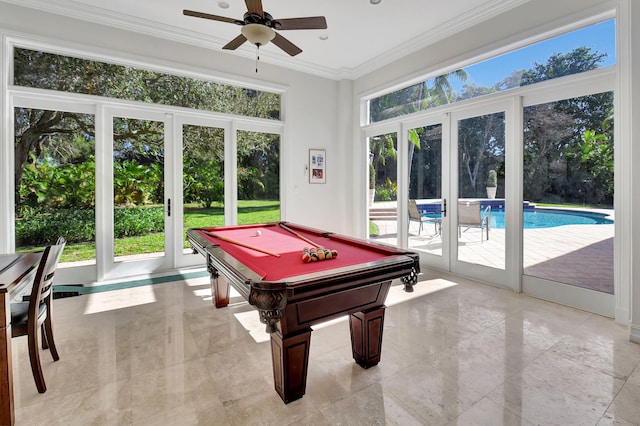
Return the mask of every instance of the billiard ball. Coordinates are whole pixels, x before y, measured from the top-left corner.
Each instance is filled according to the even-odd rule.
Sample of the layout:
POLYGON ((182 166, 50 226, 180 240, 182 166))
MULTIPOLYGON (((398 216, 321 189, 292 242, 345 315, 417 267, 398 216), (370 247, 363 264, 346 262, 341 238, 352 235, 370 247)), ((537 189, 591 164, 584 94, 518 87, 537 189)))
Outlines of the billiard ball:
POLYGON ((256 236, 261 236, 262 234, 260 230, 256 230, 255 235, 256 236))

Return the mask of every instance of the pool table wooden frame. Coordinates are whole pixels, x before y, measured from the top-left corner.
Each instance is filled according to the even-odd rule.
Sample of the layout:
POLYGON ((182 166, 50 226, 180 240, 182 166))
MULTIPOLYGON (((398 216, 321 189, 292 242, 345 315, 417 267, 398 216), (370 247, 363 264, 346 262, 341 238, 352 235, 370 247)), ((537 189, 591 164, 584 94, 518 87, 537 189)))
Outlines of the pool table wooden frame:
POLYGON ((383 259, 315 273, 290 277, 274 282, 265 281, 240 260, 232 256, 199 231, 213 231, 226 228, 195 228, 187 230, 187 238, 194 252, 202 254, 205 258, 210 278, 215 307, 220 308, 229 304, 229 285, 233 286, 249 303, 258 309, 261 321, 266 324, 271 337, 272 358, 275 389, 285 403, 301 398, 305 393, 311 331, 310 326, 349 314, 353 358, 363 369, 377 365, 380 360, 385 308, 384 304, 393 279, 401 278, 406 291, 412 291, 419 272, 419 254, 281 221, 275 224, 249 225, 245 226, 285 226, 298 231, 313 232, 324 238, 335 239, 375 251, 382 249, 393 254, 383 259))

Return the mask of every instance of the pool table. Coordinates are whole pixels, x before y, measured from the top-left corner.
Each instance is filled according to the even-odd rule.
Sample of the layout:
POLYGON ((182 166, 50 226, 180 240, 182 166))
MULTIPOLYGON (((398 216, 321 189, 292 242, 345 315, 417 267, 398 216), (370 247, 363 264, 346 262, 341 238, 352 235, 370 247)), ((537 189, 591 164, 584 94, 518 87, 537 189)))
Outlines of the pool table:
POLYGON ((311 330, 311 325, 349 314, 353 357, 360 366, 368 368, 377 364, 380 360, 385 306, 385 300, 393 279, 401 278, 406 291, 411 291, 419 273, 419 256, 415 253, 286 222, 262 224, 189 229, 187 237, 192 249, 205 257, 210 277, 215 306, 219 308, 229 304, 229 285, 233 286, 249 303, 258 309, 261 322, 265 323, 270 336, 275 390, 285 403, 301 398, 305 392, 311 330), (302 260, 303 249, 314 245, 337 251, 337 257, 307 263, 302 260))

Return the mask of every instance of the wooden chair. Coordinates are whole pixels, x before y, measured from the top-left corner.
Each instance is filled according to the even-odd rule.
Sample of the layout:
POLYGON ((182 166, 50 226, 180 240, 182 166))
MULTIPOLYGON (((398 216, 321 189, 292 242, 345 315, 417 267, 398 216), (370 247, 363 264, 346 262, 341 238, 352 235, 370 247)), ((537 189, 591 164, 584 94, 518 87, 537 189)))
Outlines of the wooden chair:
POLYGON ((486 228, 486 239, 489 240, 491 205, 483 209, 481 207, 480 201, 476 200, 471 201, 469 200, 458 200, 458 223, 459 237, 461 237, 462 227, 466 227, 465 231, 472 227, 476 227, 480 228, 481 242, 483 241, 483 232, 486 228))
POLYGON ((42 330, 42 348, 50 350, 53 360, 57 361, 59 357, 54 341, 52 323, 52 285, 55 272, 66 241, 63 237, 60 237, 56 244, 45 248, 36 273, 30 296, 27 301, 11 304, 12 337, 28 335, 28 345, 31 367, 38 392, 43 394, 46 390, 46 386, 40 363, 38 344, 38 328, 42 330))

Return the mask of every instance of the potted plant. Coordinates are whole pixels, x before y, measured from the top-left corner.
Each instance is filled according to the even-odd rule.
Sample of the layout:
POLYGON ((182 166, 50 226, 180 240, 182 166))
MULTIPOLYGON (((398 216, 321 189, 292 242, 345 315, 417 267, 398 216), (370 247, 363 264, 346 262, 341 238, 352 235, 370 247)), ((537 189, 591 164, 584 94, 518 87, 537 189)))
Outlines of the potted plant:
POLYGON ((497 172, 494 170, 489 170, 486 185, 487 197, 490 199, 495 199, 497 188, 497 172))

